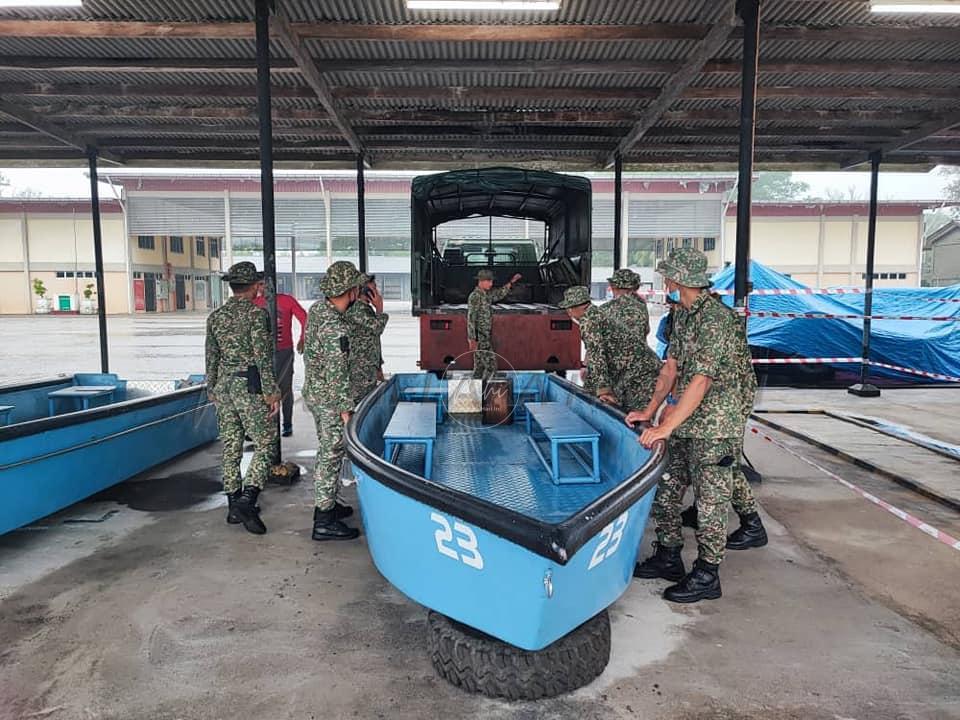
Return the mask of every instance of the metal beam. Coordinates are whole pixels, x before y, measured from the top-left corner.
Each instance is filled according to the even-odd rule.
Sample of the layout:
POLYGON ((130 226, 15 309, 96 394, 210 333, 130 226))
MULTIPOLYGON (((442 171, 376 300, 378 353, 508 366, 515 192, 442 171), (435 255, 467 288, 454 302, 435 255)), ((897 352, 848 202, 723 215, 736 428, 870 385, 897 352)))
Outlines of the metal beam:
MULTIPOLYGON (((0 99, 0 113, 5 115, 36 131, 52 138, 66 145, 85 153, 90 145, 97 146, 89 141, 77 136, 72 132, 48 121, 37 113, 0 99)), ((118 156, 105 151, 99 154, 107 161, 119 165, 123 164, 123 160, 118 156)))
POLYGON ((738 0, 737 12, 743 20, 744 36, 742 51, 742 63, 740 115, 740 134, 738 174, 737 230, 736 235, 734 305, 738 307, 746 307, 749 284, 751 229, 751 206, 757 83, 759 58, 760 0, 738 0))
POLYGON ((304 79, 314 92, 334 123, 339 129, 353 151, 357 153, 362 157, 364 152, 363 145, 340 110, 329 85, 320 73, 314 60, 303 46, 302 42, 285 17, 278 12, 274 18, 274 28, 277 35, 287 47, 295 63, 300 70, 304 79))
POLYGON ((868 156, 845 160, 843 164, 846 170, 871 160, 873 153, 878 152, 884 155, 896 154, 931 138, 960 126, 960 110, 930 120, 893 141, 874 148, 868 156))
POLYGON ((860 378, 860 382, 847 389, 849 393, 861 397, 877 397, 881 394, 879 388, 868 382, 870 367, 869 363, 871 339, 871 325, 873 281, 875 262, 876 236, 878 204, 878 189, 879 169, 882 158, 881 151, 873 151, 870 156, 871 168, 870 202, 869 207, 865 288, 863 329, 860 378))
POLYGON ((703 65, 728 41, 730 30, 735 25, 734 0, 723 0, 722 9, 718 20, 663 88, 658 96, 643 112, 640 119, 620 142, 616 150, 608 155, 606 162, 608 167, 616 161, 617 156, 628 152, 647 131, 656 124, 673 103, 680 98, 691 84, 701 73, 703 65))
POLYGON ((359 270, 364 273, 367 273, 368 255, 365 230, 365 198, 364 159, 362 155, 358 155, 356 159, 357 206, 358 216, 358 252, 359 270))
POLYGON ((97 168, 97 148, 89 147, 87 152, 91 199, 91 211, 95 264, 95 278, 97 290, 98 319, 101 366, 101 373, 109 373, 109 360, 107 330, 103 251, 97 168))
POLYGON ((614 226, 613 249, 613 266, 614 270, 620 269, 621 265, 622 233, 622 187, 623 159, 621 154, 617 151, 614 158, 614 226))
MULTIPOLYGON (((123 58, 81 57, 17 56, 0 57, 0 70, 22 70, 77 73, 95 73, 114 72, 151 74, 174 73, 195 73, 214 74, 226 72, 232 73, 255 74, 256 69, 251 58, 219 58, 139 57, 123 58)), ((298 73, 299 69, 291 60, 272 60, 271 75, 298 73)))

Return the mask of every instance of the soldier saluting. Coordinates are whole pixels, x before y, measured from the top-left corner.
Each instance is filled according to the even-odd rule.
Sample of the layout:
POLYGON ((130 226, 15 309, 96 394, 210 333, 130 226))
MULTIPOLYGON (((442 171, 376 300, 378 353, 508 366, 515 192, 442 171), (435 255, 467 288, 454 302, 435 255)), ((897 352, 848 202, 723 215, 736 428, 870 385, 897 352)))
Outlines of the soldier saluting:
POLYGON ((312 540, 348 540, 358 537, 359 531, 346 525, 342 520, 354 513, 351 507, 337 502, 342 464, 345 456, 344 429, 355 406, 350 380, 350 350, 349 329, 345 314, 358 297, 360 288, 367 279, 350 261, 337 261, 330 266, 319 285, 326 298, 314 303, 309 309, 304 354, 306 370, 302 395, 316 422, 318 445, 314 475, 315 502, 312 540))
POLYGON ((229 283, 233 296, 208 317, 206 325, 205 360, 208 395, 216 405, 222 449, 223 488, 229 503, 227 522, 231 524, 242 523, 247 531, 256 534, 265 534, 266 528, 259 516, 258 496, 265 484, 272 461, 273 448, 278 438, 276 424, 272 420, 279 410, 280 397, 273 371, 273 341, 267 312, 253 303, 263 276, 250 261, 232 265, 222 279, 229 283), (254 453, 245 478, 241 478, 240 466, 245 433, 254 441, 254 453))
POLYGON ((468 297, 467 330, 468 347, 474 354, 474 378, 488 379, 497 372, 497 363, 492 342, 493 303, 499 302, 507 297, 514 284, 523 277, 517 273, 503 286, 497 289, 493 289, 494 276, 492 271, 483 268, 476 274, 477 286, 468 297))

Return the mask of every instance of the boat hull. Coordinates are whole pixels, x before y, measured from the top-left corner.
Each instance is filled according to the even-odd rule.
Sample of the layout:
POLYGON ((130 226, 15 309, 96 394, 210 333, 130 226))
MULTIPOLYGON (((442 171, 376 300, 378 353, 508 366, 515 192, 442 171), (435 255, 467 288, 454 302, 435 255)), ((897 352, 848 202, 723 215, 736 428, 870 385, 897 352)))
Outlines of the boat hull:
POLYGON ((215 408, 207 399, 205 386, 201 385, 163 394, 0 428, 0 487, 5 501, 0 507, 0 534, 24 526, 179 455, 216 439, 218 433, 215 408))

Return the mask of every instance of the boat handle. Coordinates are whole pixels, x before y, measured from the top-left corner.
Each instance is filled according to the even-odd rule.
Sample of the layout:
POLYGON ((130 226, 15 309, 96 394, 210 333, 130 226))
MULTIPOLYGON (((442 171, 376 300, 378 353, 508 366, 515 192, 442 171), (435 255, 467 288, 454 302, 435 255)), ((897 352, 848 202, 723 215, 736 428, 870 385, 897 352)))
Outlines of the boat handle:
POLYGON ((552 598, 553 594, 552 571, 548 569, 545 574, 543 579, 543 583, 546 593, 548 599, 552 598))

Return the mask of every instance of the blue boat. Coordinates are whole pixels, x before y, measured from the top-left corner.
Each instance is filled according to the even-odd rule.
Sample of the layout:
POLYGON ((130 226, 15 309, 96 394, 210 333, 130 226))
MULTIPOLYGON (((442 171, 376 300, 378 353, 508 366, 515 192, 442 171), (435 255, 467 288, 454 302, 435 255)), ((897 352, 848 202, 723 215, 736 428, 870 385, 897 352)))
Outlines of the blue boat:
POLYGON ((0 508, 0 534, 21 527, 217 438, 216 410, 208 400, 202 376, 193 376, 185 383, 130 383, 111 373, 83 373, 0 387, 0 484, 6 500, 0 508))
POLYGON ((478 415, 444 415, 422 435, 435 430, 431 479, 425 479, 425 450, 422 444, 402 444, 395 456, 384 458, 384 435, 399 404, 406 398, 439 401, 449 410, 448 398, 456 396, 455 379, 441 380, 430 374, 397 374, 362 402, 347 428, 347 450, 354 469, 367 540, 374 563, 383 576, 409 598, 461 624, 526 651, 541 651, 614 604, 628 586, 657 484, 667 462, 664 446, 646 450, 637 441, 637 433, 624 424, 622 415, 556 375, 517 372, 506 375, 512 380, 517 413, 525 420, 496 426, 482 425, 478 415), (528 432, 526 419, 532 408, 556 407, 570 425, 593 428, 599 437, 599 479, 594 482, 582 470, 591 464, 592 454, 566 445, 552 455, 542 439, 528 432), (551 461, 559 463, 559 473, 550 473, 551 461), (561 481, 575 473, 577 482, 561 481))

